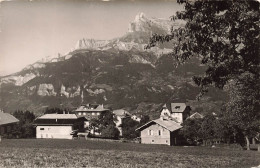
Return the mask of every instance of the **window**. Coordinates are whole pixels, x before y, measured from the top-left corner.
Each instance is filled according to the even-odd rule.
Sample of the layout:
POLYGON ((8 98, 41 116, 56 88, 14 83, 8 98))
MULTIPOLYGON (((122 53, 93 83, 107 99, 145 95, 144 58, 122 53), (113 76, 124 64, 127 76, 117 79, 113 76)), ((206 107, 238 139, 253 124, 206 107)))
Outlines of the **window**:
POLYGON ((176 106, 175 109, 180 109, 180 106, 176 106))
POLYGON ((99 111, 97 114, 98 115, 100 115, 99 111))
POLYGON ((94 111, 93 113, 92 111, 92 115, 95 115, 94 111))
POLYGON ((154 143, 154 140, 152 140, 152 143, 154 143))
POLYGON ((79 111, 78 115, 82 115, 81 111, 80 113, 79 111))
POLYGON ((83 114, 84 115, 86 115, 85 111, 83 114))
POLYGON ((44 130, 44 128, 40 128, 40 130, 44 130))
POLYGON ((153 130, 151 130, 151 135, 153 135, 153 130))
POLYGON ((161 130, 158 130, 158 134, 160 137, 161 133, 161 130))

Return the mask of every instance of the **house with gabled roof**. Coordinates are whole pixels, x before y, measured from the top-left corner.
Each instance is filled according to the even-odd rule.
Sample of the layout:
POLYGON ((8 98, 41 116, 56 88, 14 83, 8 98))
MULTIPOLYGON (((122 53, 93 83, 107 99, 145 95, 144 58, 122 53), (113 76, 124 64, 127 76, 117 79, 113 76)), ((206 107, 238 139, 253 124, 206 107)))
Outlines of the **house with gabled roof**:
POLYGON ((16 125, 19 121, 19 120, 12 115, 8 113, 6 113, 2 110, 0 110, 0 136, 7 135, 8 137, 10 133, 11 135, 12 130, 15 129, 16 125))
POLYGON ((104 108, 103 104, 83 104, 79 106, 74 112, 77 116, 78 118, 83 117, 87 119, 85 122, 85 127, 87 127, 91 124, 88 122, 92 119, 98 119, 99 116, 103 113, 110 111, 109 109, 105 108, 104 108))
POLYGON ((98 104, 85 104, 81 105, 74 111, 77 116, 80 117, 84 117, 88 120, 90 120, 94 118, 98 118, 98 116, 102 113, 109 111, 110 111, 109 109, 105 108, 104 107, 102 103, 102 105, 98 104))
POLYGON ((179 145, 183 143, 183 138, 179 133, 180 129, 182 128, 181 124, 184 120, 188 118, 190 114, 191 108, 184 103, 172 103, 168 104, 164 104, 160 111, 160 118, 155 120, 153 120, 136 129, 136 131, 140 131, 141 144, 142 143, 149 144, 158 144, 175 145, 179 145))
POLYGON ((44 138, 63 139, 72 139, 75 132, 75 131, 79 131, 84 129, 84 122, 87 120, 83 117, 79 118, 74 114, 46 114, 44 115, 39 117, 35 119, 34 124, 36 127, 36 138, 44 138))
POLYGON ((161 112, 161 114, 160 116, 162 117, 174 119, 177 121, 175 122, 181 123, 187 118, 190 116, 190 112, 191 110, 190 106, 189 106, 184 103, 172 103, 168 104, 164 104, 160 112, 161 112))
POLYGON ((166 119, 162 117, 161 118, 154 120, 151 121, 136 129, 136 131, 140 131, 140 133, 141 143, 148 144, 160 144, 173 145, 177 145, 181 143, 181 141, 179 137, 179 131, 182 127, 180 124, 175 121, 170 119, 166 119))

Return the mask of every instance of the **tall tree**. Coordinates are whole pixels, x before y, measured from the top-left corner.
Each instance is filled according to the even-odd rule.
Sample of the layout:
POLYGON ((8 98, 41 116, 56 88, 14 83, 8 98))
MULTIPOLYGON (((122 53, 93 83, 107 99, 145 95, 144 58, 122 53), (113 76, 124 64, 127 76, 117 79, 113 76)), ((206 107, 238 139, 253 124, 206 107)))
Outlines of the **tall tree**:
POLYGON ((162 35, 154 34, 151 38, 147 48, 151 48, 159 42, 173 42, 173 52, 169 54, 177 59, 177 65, 183 63, 192 57, 198 57, 207 68, 204 74, 200 76, 194 76, 193 79, 196 84, 201 87, 201 94, 205 93, 210 85, 223 89, 226 84, 236 80, 234 87, 238 87, 234 90, 230 90, 231 99, 227 109, 231 114, 230 116, 234 116, 241 123, 238 129, 243 130, 245 137, 249 136, 253 130, 259 132, 259 117, 252 117, 255 113, 255 109, 259 109, 259 101, 259 92, 251 96, 246 93, 247 89, 254 88, 256 92, 260 89, 258 87, 260 72, 259 67, 259 39, 260 25, 259 16, 260 12, 259 7, 259 2, 255 1, 238 0, 222 1, 212 1, 208 0, 202 1, 178 0, 178 2, 184 5, 184 11, 178 12, 172 18, 173 22, 176 19, 182 19, 186 21, 185 27, 173 30, 167 35, 162 35), (254 81, 249 84, 244 82, 249 78, 254 81), (257 126, 247 126, 252 124, 257 126))
POLYGON ((191 141, 193 143, 198 143, 202 138, 200 130, 201 129, 202 119, 198 118, 200 119, 187 119, 183 122, 182 126, 184 127, 181 129, 181 133, 189 142, 191 141))
POLYGON ((248 151, 250 142, 249 139, 256 137, 259 132, 260 124, 260 83, 259 79, 256 79, 254 75, 250 73, 246 74, 242 74, 239 78, 230 82, 228 89, 229 89, 230 100, 227 105, 227 112, 223 116, 230 122, 229 124, 234 128, 237 133, 241 132, 245 136, 246 140, 247 147, 248 151))
POLYGON ((13 113, 14 117, 16 117, 19 121, 18 125, 14 131, 14 135, 15 134, 22 138, 30 138, 35 137, 36 132, 34 126, 33 127, 33 122, 35 118, 35 116, 32 112, 28 111, 23 112, 18 110, 13 113))
POLYGON ((207 69, 204 75, 194 77, 194 81, 202 88, 202 92, 206 91, 208 85, 213 85, 219 88, 223 88, 226 83, 231 79, 235 78, 246 72, 250 72, 259 76, 259 34, 260 30, 259 13, 259 3, 256 1, 238 1, 234 0, 228 1, 199 1, 179 0, 180 3, 184 3, 185 10, 177 13, 172 18, 173 22, 176 19, 182 19, 186 21, 186 26, 176 29, 172 29, 170 34, 166 35, 161 35, 155 34, 151 37, 147 48, 150 48, 154 46, 159 42, 164 42, 173 41, 173 52, 169 54, 176 58, 178 64, 184 63, 188 59, 194 56, 198 57, 201 61, 201 63, 207 65, 207 69))

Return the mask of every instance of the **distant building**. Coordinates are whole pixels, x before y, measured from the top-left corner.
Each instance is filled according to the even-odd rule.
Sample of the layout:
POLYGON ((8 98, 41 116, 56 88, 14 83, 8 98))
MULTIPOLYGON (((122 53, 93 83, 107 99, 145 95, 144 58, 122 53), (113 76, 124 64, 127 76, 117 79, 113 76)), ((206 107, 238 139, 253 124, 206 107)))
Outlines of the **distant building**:
POLYGON ((34 124, 36 127, 36 138, 44 138, 63 139, 72 139, 74 135, 72 135, 75 130, 83 130, 84 128, 84 122, 87 119, 83 118, 84 117, 79 118, 74 114, 46 114, 42 116, 35 119, 34 124))
POLYGON ((131 119, 136 120, 134 121, 140 122, 141 120, 141 118, 134 114, 134 115, 131 116, 131 119))
POLYGON ((161 118, 154 120, 153 120, 138 128, 136 130, 140 131, 140 133, 141 143, 148 144, 160 144, 173 145, 177 145, 181 143, 181 139, 178 132, 179 132, 179 129, 183 127, 178 123, 172 120, 166 119, 165 120, 162 116, 161 118))
POLYGON ((74 111, 77 116, 77 117, 81 118, 79 117, 84 117, 88 120, 85 123, 85 127, 88 127, 89 125, 89 121, 92 119, 97 119, 101 113, 104 113, 110 111, 109 109, 104 108, 103 103, 102 105, 98 104, 85 104, 80 106, 74 111))
POLYGON ((191 110, 190 106, 188 106, 184 103, 169 103, 171 104, 166 104, 162 107, 161 114, 160 116, 165 118, 165 119, 169 118, 174 119, 177 121, 175 122, 181 123, 187 118, 190 116, 190 112, 191 110))
POLYGON ((12 134, 12 130, 16 128, 17 125, 16 124, 20 121, 17 119, 12 115, 8 113, 4 113, 4 111, 2 110, 0 110, 0 136, 7 135, 5 136, 10 136, 12 134))
POLYGON ((122 109, 117 109, 119 110, 114 110, 113 113, 116 117, 117 121, 115 122, 116 126, 120 132, 120 136, 122 136, 122 125, 124 121, 126 118, 130 118, 132 115, 128 112, 122 109))
POLYGON ((201 114, 197 112, 194 113, 190 116, 187 118, 192 119, 201 119, 205 117, 201 114))

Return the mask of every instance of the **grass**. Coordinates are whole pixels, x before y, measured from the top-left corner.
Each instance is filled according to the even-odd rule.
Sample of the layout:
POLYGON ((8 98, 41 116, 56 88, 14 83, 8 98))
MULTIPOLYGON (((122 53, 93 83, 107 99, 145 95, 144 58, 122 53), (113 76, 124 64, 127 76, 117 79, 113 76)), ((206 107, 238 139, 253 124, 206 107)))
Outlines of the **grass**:
POLYGON ((0 167, 119 167, 117 168, 126 167, 178 167, 185 168, 208 167, 230 167, 239 168, 250 167, 260 165, 260 152, 252 151, 231 150, 220 148, 196 147, 190 147, 155 145, 149 145, 129 143, 94 141, 81 139, 77 140, 64 140, 42 139, 4 139, 0 144, 0 167))

